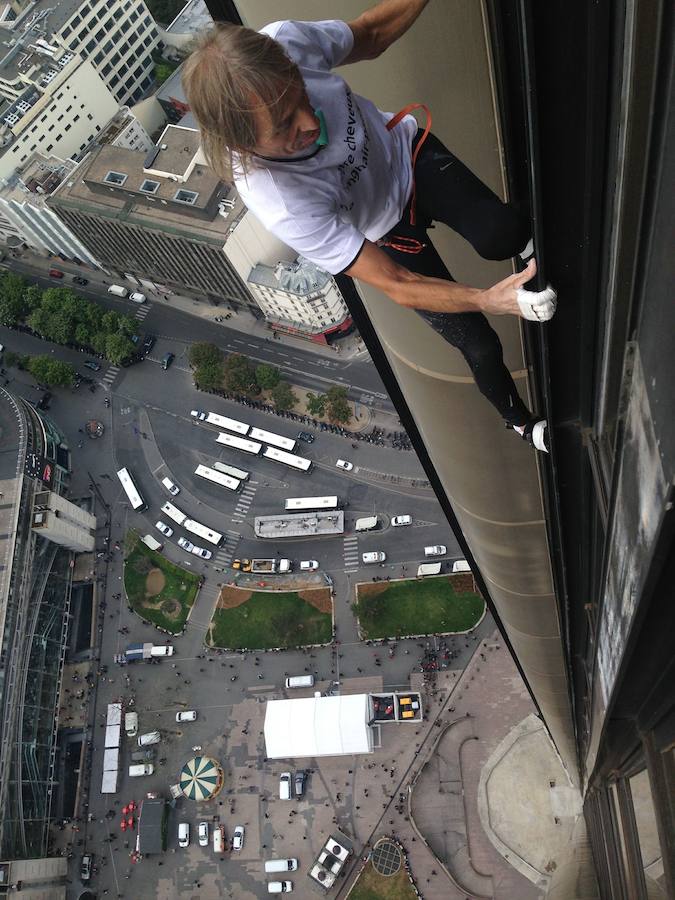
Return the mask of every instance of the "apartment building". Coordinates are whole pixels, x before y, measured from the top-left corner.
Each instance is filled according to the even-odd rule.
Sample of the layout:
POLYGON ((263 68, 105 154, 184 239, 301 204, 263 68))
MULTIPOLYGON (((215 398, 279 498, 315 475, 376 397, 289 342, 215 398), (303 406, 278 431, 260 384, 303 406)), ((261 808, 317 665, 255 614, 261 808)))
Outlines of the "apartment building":
POLYGON ((352 327, 352 320, 341 292, 331 275, 300 256, 295 262, 278 262, 276 266, 261 264, 254 266, 248 278, 248 286, 270 324, 275 330, 306 337, 311 340, 327 344, 332 338, 344 333, 352 327))

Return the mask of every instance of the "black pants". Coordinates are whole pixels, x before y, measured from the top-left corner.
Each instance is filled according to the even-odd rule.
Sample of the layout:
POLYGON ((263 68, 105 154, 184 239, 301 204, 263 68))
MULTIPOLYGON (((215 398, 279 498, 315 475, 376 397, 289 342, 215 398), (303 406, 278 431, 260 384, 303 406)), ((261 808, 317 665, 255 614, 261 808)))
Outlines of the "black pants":
MULTIPOLYGON (((430 241, 428 231, 434 221, 442 222, 463 236, 483 258, 494 260, 510 259, 525 247, 531 232, 529 221, 512 206, 505 204, 433 135, 429 134, 419 154, 415 169, 416 199, 416 226, 410 226, 410 210, 408 204, 400 221, 385 238, 393 240, 395 236, 415 239, 426 246, 420 253, 408 253, 385 246, 381 248, 398 263, 410 271, 447 280, 454 280, 430 241)), ((462 351, 479 389, 509 425, 522 425, 532 417, 519 395, 511 376, 504 363, 501 342, 482 313, 440 313, 416 310, 446 341, 462 351)), ((414 142, 413 147, 422 135, 420 129, 414 142)))

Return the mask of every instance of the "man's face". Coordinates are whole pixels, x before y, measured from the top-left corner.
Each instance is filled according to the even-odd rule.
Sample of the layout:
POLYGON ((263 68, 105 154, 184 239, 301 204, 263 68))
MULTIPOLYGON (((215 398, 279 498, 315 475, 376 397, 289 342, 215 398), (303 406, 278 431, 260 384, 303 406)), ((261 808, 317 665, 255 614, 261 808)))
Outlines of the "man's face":
POLYGON ((262 106, 254 112, 256 123, 257 142, 252 151, 261 156, 276 158, 287 158, 301 154, 303 150, 307 150, 320 136, 320 124, 311 106, 303 82, 292 84, 285 92, 273 110, 262 106))

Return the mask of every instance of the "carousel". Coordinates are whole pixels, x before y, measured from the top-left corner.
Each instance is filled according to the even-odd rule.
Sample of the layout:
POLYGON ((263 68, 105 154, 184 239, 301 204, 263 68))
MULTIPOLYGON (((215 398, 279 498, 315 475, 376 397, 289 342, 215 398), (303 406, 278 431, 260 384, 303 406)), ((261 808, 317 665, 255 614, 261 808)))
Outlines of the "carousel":
POLYGON ((223 786, 223 771, 218 762, 213 758, 199 755, 193 758, 186 763, 181 770, 179 778, 180 789, 186 798, 197 801, 208 801, 217 795, 223 786))

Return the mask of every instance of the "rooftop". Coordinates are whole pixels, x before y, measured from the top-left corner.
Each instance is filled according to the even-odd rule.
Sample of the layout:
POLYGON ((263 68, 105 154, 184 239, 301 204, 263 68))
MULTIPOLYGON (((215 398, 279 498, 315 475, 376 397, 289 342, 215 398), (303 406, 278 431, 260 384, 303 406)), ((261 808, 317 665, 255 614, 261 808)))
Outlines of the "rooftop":
POLYGON ((254 517, 254 529, 256 537, 277 539, 281 538, 306 537, 317 535, 332 535, 344 533, 344 511, 331 511, 265 516, 254 517))
POLYGON ((212 27, 213 21, 212 17, 207 8, 204 0, 190 0, 166 29, 168 33, 181 34, 197 34, 212 27))
POLYGON ((299 257, 296 262, 280 262, 274 267, 258 264, 252 268, 248 281, 255 284, 268 287, 301 296, 314 293, 323 289, 332 279, 331 275, 303 257, 299 257))

